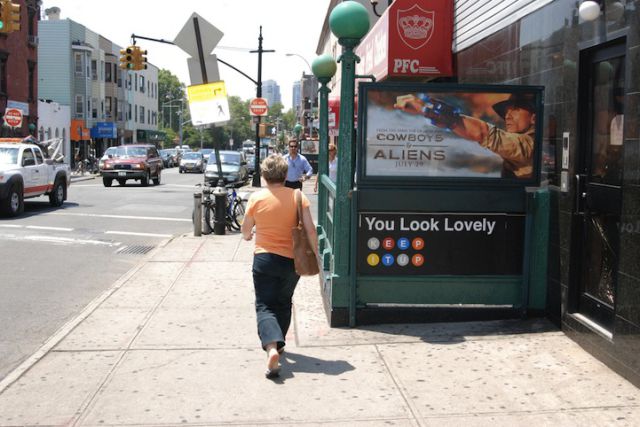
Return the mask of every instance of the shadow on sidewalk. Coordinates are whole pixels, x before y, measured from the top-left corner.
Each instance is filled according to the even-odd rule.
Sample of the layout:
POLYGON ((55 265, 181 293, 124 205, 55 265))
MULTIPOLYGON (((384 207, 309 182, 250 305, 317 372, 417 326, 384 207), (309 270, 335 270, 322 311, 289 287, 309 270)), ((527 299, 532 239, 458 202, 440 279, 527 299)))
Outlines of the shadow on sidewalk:
POLYGON ((296 373, 315 373, 327 375, 336 376, 355 369, 355 367, 348 362, 343 360, 325 360, 305 355, 287 351, 281 356, 280 361, 284 369, 281 375, 282 379, 293 377, 296 373))
POLYGON ((546 318, 532 318, 523 320, 517 319, 464 322, 431 323, 366 325, 358 326, 358 329, 385 334, 416 337, 427 343, 445 345, 461 343, 472 337, 493 337, 509 335, 532 334, 551 332, 557 332, 561 330, 546 318))

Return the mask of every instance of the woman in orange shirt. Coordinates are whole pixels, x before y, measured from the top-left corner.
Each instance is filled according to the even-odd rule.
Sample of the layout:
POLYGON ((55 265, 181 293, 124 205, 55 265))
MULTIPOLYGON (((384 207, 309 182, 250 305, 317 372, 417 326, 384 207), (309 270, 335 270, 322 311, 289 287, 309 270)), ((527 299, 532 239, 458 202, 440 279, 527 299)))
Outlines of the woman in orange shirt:
MULTIPOLYGON (((253 275, 258 332, 263 348, 267 353, 267 365, 266 378, 278 378, 280 370, 279 356, 284 349, 286 335, 290 325, 293 293, 299 278, 294 269, 292 230, 297 224, 297 208, 295 202, 295 190, 284 186, 288 167, 286 160, 278 155, 270 155, 261 163, 261 174, 267 184, 266 188, 253 194, 248 202, 242 228, 243 238, 248 241, 252 239, 254 224, 256 234, 253 267, 253 275)), ((302 209, 305 228, 313 248, 317 252, 317 235, 309 207, 311 203, 301 191, 302 209)))

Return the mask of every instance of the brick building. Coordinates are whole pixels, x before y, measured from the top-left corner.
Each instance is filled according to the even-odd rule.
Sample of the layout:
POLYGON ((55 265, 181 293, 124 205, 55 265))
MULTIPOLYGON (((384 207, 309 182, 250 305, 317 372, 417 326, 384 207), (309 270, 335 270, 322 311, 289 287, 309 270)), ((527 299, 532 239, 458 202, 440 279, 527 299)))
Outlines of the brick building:
POLYGON ((38 0, 14 0, 14 3, 20 5, 20 30, 9 33, 0 33, 0 110, 4 116, 6 108, 17 108, 21 110, 24 116, 22 127, 13 129, 3 126, 0 133, 4 136, 25 136, 37 127, 38 114, 37 91, 37 62, 38 34, 37 30, 40 13, 40 5, 38 0))

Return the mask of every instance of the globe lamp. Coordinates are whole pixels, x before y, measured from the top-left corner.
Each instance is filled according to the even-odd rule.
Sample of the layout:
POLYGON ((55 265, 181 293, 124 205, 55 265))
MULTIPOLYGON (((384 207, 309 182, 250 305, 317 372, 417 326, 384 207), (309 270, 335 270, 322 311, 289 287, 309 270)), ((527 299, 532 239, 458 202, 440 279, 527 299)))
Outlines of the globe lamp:
POLYGON ((317 57, 312 63, 312 71, 314 75, 320 79, 329 79, 334 76, 337 68, 336 62, 331 55, 325 54, 317 57))
POLYGON ((355 1, 346 1, 337 5, 332 11, 329 18, 329 25, 333 34, 340 39, 360 39, 368 32, 370 24, 369 21, 369 12, 363 5, 355 1))

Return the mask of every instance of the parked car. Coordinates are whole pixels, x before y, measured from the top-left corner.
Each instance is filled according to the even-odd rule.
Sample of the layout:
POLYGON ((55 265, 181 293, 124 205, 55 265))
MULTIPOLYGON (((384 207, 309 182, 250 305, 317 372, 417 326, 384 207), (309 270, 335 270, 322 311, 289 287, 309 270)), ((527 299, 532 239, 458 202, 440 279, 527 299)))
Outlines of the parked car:
POLYGON ((179 166, 179 173, 188 172, 195 172, 202 173, 205 167, 202 153, 193 151, 184 153, 179 166))
POLYGON ((115 178, 121 186, 125 185, 127 180, 134 179, 141 182, 142 186, 148 186, 152 179, 155 185, 159 185, 161 181, 161 174, 163 167, 163 161, 154 145, 140 144, 135 145, 126 145, 118 146, 114 154, 109 157, 105 162, 101 172, 103 179, 103 183, 105 187, 110 187, 115 178))
MULTIPOLYGON (((231 184, 237 186, 242 186, 248 182, 249 174, 246 166, 247 162, 244 153, 236 151, 220 151, 221 166, 224 184, 231 184)), ((216 161, 211 161, 207 166, 205 172, 205 181, 211 185, 216 185, 219 179, 216 161)))
POLYGON ((198 151, 203 155, 203 158, 205 166, 206 167, 207 162, 208 164, 209 157, 214 151, 214 149, 209 148, 205 148, 198 151))
POLYGON ((173 165, 176 166, 178 166, 180 161, 182 157, 182 153, 181 151, 174 148, 172 149, 166 149, 171 153, 172 157, 173 165))
POLYGON ((246 164, 249 174, 253 175, 255 172, 255 155, 253 154, 248 154, 250 155, 246 155, 246 159, 247 165, 246 164))
POLYGON ((170 168, 176 166, 174 152, 170 149, 162 149, 164 150, 159 150, 159 153, 163 161, 163 166, 166 168, 170 168))

